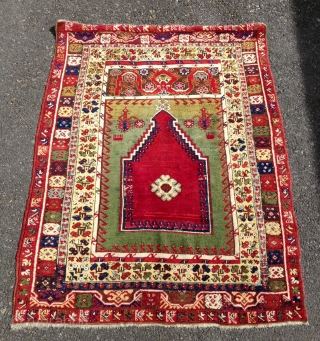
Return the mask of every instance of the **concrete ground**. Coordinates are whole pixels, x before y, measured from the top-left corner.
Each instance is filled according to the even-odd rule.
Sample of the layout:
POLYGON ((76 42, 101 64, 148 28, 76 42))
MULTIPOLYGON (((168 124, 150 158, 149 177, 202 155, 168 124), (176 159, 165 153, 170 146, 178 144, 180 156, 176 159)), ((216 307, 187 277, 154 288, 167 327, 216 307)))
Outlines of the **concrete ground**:
POLYGON ((320 4, 318 0, 172 0, 101 1, 75 0, 71 1, 57 0, 0 0, 0 140, 0 174, 1 178, 0 197, 1 217, 0 222, 2 246, 0 268, 0 340, 13 340, 159 340, 234 340, 286 340, 320 340, 320 310, 319 221, 320 193, 319 189, 320 169, 319 165, 320 149, 320 132, 319 89, 320 65, 319 61, 320 45, 320 4), (175 24, 193 25, 226 24, 237 24, 251 22, 263 22, 267 24, 270 58, 284 119, 291 165, 296 213, 299 222, 306 295, 310 326, 293 326, 259 329, 224 330, 215 327, 196 329, 151 327, 116 329, 29 329, 10 331, 13 286, 15 279, 15 257, 31 174, 34 138, 43 94, 51 60, 53 56, 55 39, 50 30, 58 19, 90 23, 175 24))

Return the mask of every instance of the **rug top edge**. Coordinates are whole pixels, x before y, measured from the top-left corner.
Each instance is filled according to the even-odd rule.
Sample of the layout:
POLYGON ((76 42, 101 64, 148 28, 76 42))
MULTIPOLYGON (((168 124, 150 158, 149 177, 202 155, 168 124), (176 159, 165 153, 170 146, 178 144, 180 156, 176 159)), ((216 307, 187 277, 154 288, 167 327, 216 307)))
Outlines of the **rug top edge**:
POLYGON ((232 25, 231 24, 213 25, 190 25, 177 24, 155 25, 143 24, 139 25, 126 23, 118 24, 113 23, 109 24, 87 24, 74 21, 70 21, 63 19, 59 19, 56 23, 56 32, 75 32, 84 30, 93 32, 106 31, 117 32, 121 31, 125 32, 142 33, 152 33, 167 32, 184 33, 193 32, 216 31, 220 33, 226 32, 243 31, 257 31, 266 32, 266 24, 260 22, 256 22, 232 25))

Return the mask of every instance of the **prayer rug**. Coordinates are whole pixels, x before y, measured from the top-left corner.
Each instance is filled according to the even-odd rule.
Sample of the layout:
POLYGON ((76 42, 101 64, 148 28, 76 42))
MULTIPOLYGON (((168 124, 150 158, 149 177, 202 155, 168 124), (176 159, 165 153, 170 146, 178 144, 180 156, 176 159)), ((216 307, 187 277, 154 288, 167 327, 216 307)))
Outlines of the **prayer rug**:
POLYGON ((14 327, 34 325, 119 326, 136 325, 193 326, 261 326, 306 322, 298 233, 292 200, 291 180, 282 120, 268 59, 265 24, 253 24, 234 26, 163 26, 89 25, 60 21, 57 25, 56 50, 46 89, 36 138, 32 179, 17 258, 17 279, 14 297, 14 327))

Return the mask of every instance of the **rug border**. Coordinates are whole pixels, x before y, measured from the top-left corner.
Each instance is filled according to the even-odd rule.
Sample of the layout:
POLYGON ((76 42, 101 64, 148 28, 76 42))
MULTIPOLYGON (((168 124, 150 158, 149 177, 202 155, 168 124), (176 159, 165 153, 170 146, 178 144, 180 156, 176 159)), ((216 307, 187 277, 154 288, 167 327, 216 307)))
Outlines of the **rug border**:
MULTIPOLYGON (((305 291, 305 286, 303 269, 302 260, 302 252, 300 238, 300 230, 297 219, 296 215, 294 194, 292 184, 292 178, 291 165, 290 159, 289 150, 287 146, 287 135, 285 131, 283 116, 276 88, 274 76, 271 67, 269 56, 269 49, 267 35, 266 38, 266 45, 265 49, 268 71, 271 77, 272 83, 273 92, 275 96, 275 103, 277 104, 280 122, 280 127, 283 134, 283 142, 284 142, 283 146, 285 150, 285 154, 287 158, 288 167, 287 174, 289 178, 288 182, 288 186, 291 194, 291 203, 293 215, 293 224, 295 228, 296 233, 299 261, 300 279, 301 285, 300 290, 301 288, 301 296, 303 300, 305 309, 305 317, 307 324, 309 319, 308 316, 308 312, 305 291)), ((264 32, 267 33, 267 30, 264 32)))
POLYGON ((18 293, 18 284, 19 272, 21 269, 21 254, 24 238, 27 228, 27 222, 32 196, 32 191, 34 186, 34 182, 36 171, 36 158, 38 145, 37 141, 40 135, 40 131, 45 114, 45 109, 46 97, 48 93, 50 76, 54 68, 54 64, 56 56, 55 52, 53 58, 50 64, 50 68, 48 76, 46 82, 45 88, 41 105, 40 113, 38 117, 38 122, 36 132, 34 139, 34 143, 32 163, 31 176, 30 184, 28 192, 28 196, 26 200, 25 209, 23 218, 22 225, 20 232, 20 237, 18 242, 16 254, 15 259, 16 262, 15 281, 13 293, 12 318, 14 320, 15 310, 15 300, 18 293))

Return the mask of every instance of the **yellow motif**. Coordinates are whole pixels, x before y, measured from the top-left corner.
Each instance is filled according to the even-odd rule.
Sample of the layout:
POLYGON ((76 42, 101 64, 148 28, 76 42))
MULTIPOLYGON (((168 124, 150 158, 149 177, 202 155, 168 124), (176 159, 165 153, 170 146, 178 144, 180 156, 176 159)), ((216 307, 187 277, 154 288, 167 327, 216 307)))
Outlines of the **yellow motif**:
POLYGON ((257 160, 271 160, 272 156, 271 155, 271 150, 269 149, 258 149, 257 148, 256 153, 257 160))
POLYGON ((70 44, 69 47, 69 52, 72 53, 77 53, 81 52, 83 47, 82 48, 82 44, 70 44))
POLYGON ((51 176, 49 179, 49 186, 54 187, 63 187, 65 186, 66 178, 63 176, 51 176))
POLYGON ((255 43, 250 41, 242 43, 242 49, 245 50, 254 50, 255 46, 255 43))
POLYGON ((71 97, 75 96, 76 91, 76 87, 74 86, 67 86, 63 88, 62 91, 61 95, 64 96, 73 96, 71 97))
POLYGON ((259 84, 251 84, 253 85, 249 85, 248 88, 248 93, 251 94, 260 94, 262 92, 261 85, 259 84))
POLYGON ((38 153, 36 154, 41 155, 46 155, 48 151, 48 146, 39 146, 38 149, 38 153))
POLYGON ((59 108, 58 115, 62 117, 71 117, 73 113, 73 111, 72 107, 63 107, 63 106, 59 108))
POLYGON ((232 295, 233 295, 233 299, 236 304, 235 304, 236 306, 241 305, 244 310, 250 306, 253 306, 257 304, 256 299, 256 292, 233 292, 232 295))
POLYGON ((267 222, 266 225, 266 233, 270 235, 280 235, 281 233, 281 228, 279 223, 275 222, 267 222))
POLYGON ((133 290, 127 290, 123 291, 117 290, 116 291, 110 290, 104 290, 103 292, 105 296, 105 299, 106 303, 111 303, 117 306, 119 306, 124 303, 128 303, 132 301, 132 296, 133 290))
POLYGON ((57 255, 57 249, 55 248, 41 248, 39 254, 39 259, 42 260, 55 260, 57 255))

